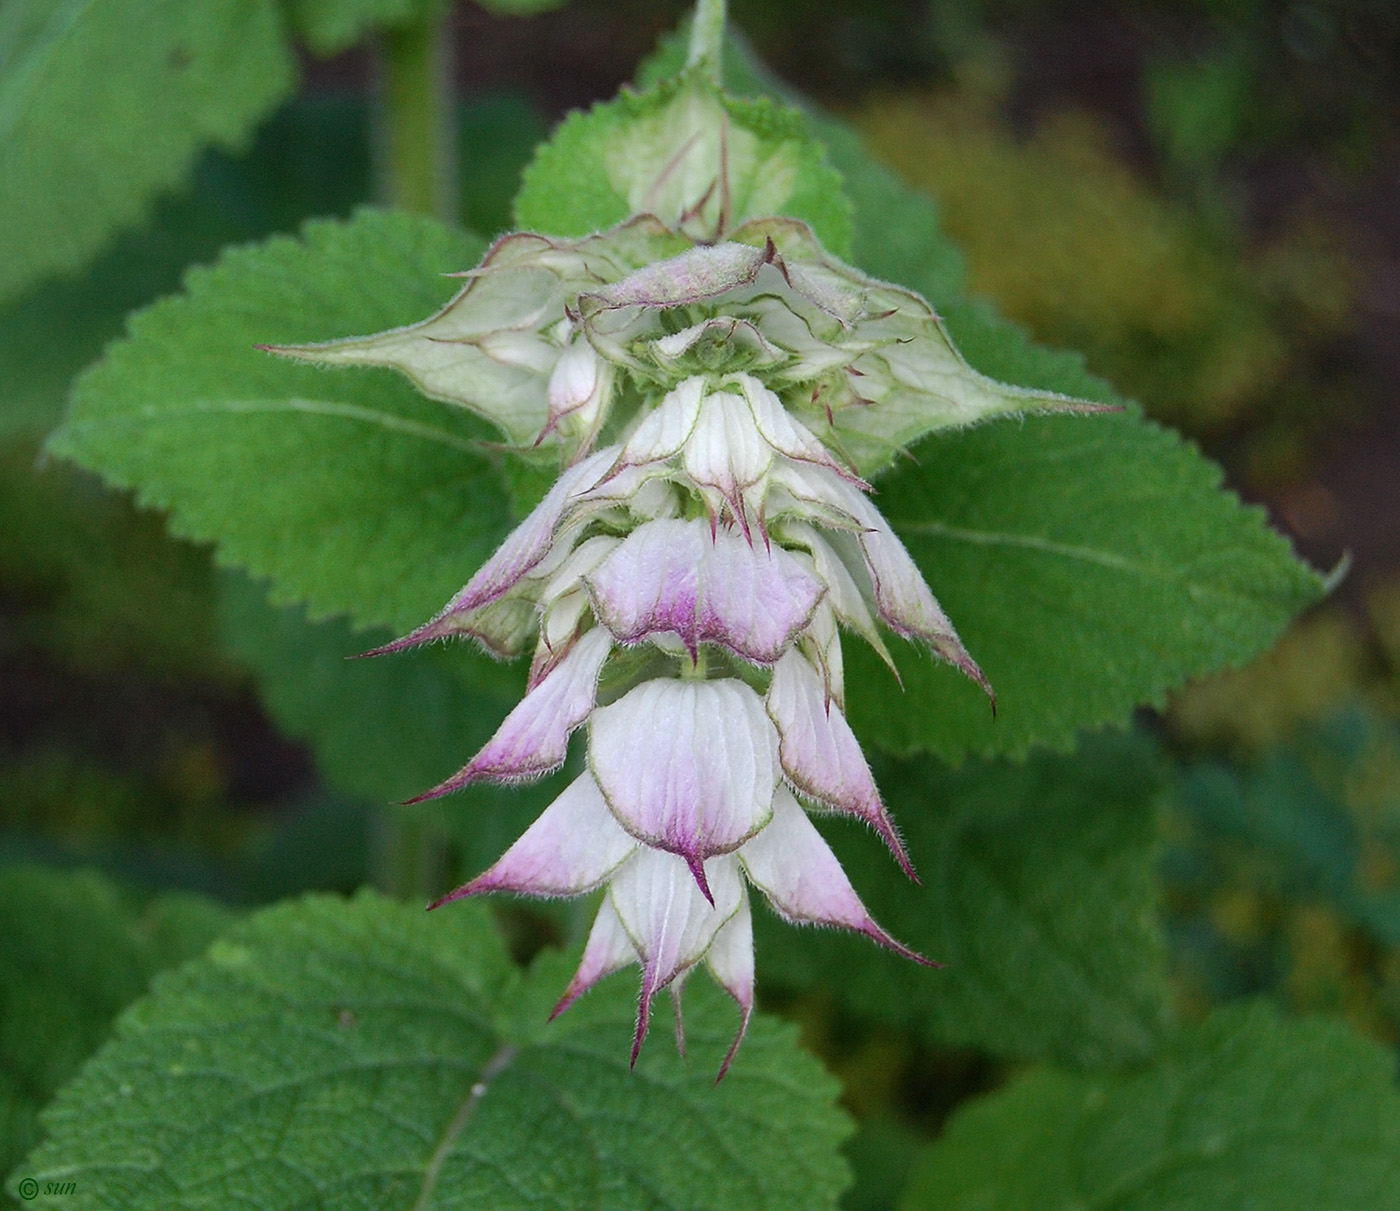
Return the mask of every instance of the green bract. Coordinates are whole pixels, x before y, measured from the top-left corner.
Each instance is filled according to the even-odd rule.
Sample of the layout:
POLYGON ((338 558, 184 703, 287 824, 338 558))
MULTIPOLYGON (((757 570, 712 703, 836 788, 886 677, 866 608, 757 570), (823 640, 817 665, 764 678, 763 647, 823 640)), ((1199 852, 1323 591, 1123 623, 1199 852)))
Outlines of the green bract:
MULTIPOLYGON (((935 430, 963 427, 999 414, 1037 410, 1103 411, 1105 406, 995 382, 967 365, 929 304, 912 291, 873 281, 825 252, 808 225, 795 219, 754 219, 738 227, 721 243, 697 243, 648 214, 602 233, 571 241, 517 232, 496 242, 463 291, 434 317, 419 324, 371 336, 311 346, 276 346, 270 351, 322 363, 391 366, 404 372, 428 395, 467 407, 497 424, 513 444, 525 446, 557 431, 565 437, 570 458, 586 451, 608 423, 615 400, 653 402, 688 378, 748 372, 759 376, 804 425, 863 475, 879 470, 910 443, 935 430), (631 393, 613 379, 620 372, 631 377, 631 393)), ((611 417, 612 431, 626 430, 630 415, 611 417)))
POLYGON ((638 213, 651 214, 697 241, 715 242, 749 219, 784 213, 810 222, 828 246, 844 253, 851 241, 851 212, 839 174, 827 164, 824 149, 811 138, 804 115, 767 100, 744 101, 725 94, 699 69, 690 69, 640 94, 625 91, 619 98, 567 119, 528 168, 514 208, 519 226, 575 237, 610 227, 638 213))

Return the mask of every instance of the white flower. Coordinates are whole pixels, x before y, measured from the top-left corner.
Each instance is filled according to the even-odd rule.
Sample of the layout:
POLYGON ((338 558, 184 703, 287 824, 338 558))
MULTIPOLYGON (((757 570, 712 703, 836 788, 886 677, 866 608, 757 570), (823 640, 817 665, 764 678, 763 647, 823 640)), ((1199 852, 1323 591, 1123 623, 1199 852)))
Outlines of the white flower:
POLYGON ((686 379, 645 415, 627 438, 576 463, 441 614, 390 649, 454 635, 472 635, 500 654, 519 653, 532 633, 537 646, 528 693, 479 753, 458 773, 420 798, 443 794, 476 781, 533 778, 561 767, 573 732, 587 724, 587 768, 493 867, 438 903, 493 890, 552 897, 608 888, 579 970, 559 1011, 604 975, 633 960, 643 967, 642 994, 633 1057, 647 1031, 654 994, 668 985, 677 996, 688 973, 702 961, 741 1006, 741 1038, 753 1004, 753 957, 746 887, 755 887, 790 921, 849 928, 922 962, 874 923, 797 799, 861 819, 880 834, 911 878, 912 867, 845 716, 838 621, 879 642, 873 618, 921 639, 980 677, 908 556, 854 478, 756 379, 743 375, 686 379), (601 671, 618 647, 643 648, 655 657, 607 702, 597 701, 601 671))
POLYGON ((381 652, 464 635, 504 658, 535 648, 526 695, 467 766, 420 799, 480 781, 534 779, 564 765, 572 733, 587 727, 587 767, 495 865, 437 903, 490 891, 566 897, 607 888, 578 970, 556 1014, 608 973, 636 961, 643 970, 634 1062, 659 989, 679 990, 701 963, 740 1005, 741 1022, 727 1068, 753 1011, 754 971, 748 889, 755 888, 789 921, 848 928, 921 963, 873 921, 803 807, 855 816, 879 834, 910 878, 915 873, 846 717, 840 629, 856 632, 889 662, 880 627, 919 642, 992 692, 903 545, 871 501, 867 474, 924 433, 1030 407, 1094 410, 1092 405, 995 384, 967 367, 928 304, 908 291, 868 280, 826 255, 804 224, 779 218, 746 224, 718 243, 698 245, 647 216, 578 242, 516 234, 498 241, 463 292, 432 320, 378 336, 278 352, 316 361, 396 365, 428 392, 491 418, 518 447, 558 441, 565 466, 553 488, 439 615, 381 652))

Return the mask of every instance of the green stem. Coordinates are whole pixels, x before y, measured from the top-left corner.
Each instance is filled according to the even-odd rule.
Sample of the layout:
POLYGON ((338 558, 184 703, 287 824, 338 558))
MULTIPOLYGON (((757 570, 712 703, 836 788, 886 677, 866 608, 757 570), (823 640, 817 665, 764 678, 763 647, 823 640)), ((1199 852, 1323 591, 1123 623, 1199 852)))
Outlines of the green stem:
POLYGON ((413 23, 385 30, 380 37, 381 78, 376 107, 376 195, 380 204, 425 214, 456 224, 459 215, 457 144, 447 9, 440 5, 432 5, 413 23))
POLYGON ((373 820, 371 874, 374 885, 385 894, 406 901, 428 901, 441 894, 445 868, 445 846, 439 829, 421 817, 415 809, 392 805, 383 805, 373 820))
MULTIPOLYGON (((375 106, 375 196, 379 204, 432 216, 452 225, 459 221, 456 109, 453 89, 447 5, 432 4, 412 23, 382 31, 379 42, 380 81, 375 106)), ((375 819, 372 861, 372 877, 378 889, 399 899, 423 902, 441 893, 446 853, 441 832, 414 810, 385 804, 375 819)))
POLYGON ((726 0, 697 0, 692 25, 687 67, 703 66, 716 85, 721 84, 723 46, 726 17, 726 0))

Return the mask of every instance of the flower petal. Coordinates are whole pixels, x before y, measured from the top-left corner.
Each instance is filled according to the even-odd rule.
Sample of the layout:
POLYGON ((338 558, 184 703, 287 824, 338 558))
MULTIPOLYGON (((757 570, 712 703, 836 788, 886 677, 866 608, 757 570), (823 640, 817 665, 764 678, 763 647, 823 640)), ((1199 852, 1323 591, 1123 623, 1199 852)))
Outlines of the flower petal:
POLYGON ((706 862, 705 878, 714 898, 712 903, 700 894, 695 877, 680 858, 642 846, 618 871, 609 883, 608 896, 634 945, 643 969, 639 1005, 639 1016, 632 1057, 634 1063, 649 1023, 651 1003, 656 993, 703 958, 723 926, 746 900, 737 860, 731 857, 715 857, 706 862))
POLYGON ((741 1017, 738 1031, 720 1067, 716 1081, 722 1079, 729 1068, 745 1035, 753 1011, 755 982, 752 918, 748 898, 745 893, 738 909, 717 933, 704 960, 715 979, 738 1003, 741 1017))
POLYGON ((660 404, 644 416, 633 433, 624 444, 611 474, 603 479, 601 487, 622 469, 666 461, 679 453, 695 429, 706 384, 702 378, 691 378, 683 381, 663 398, 660 404))
POLYGON ((717 643, 756 663, 773 663, 790 644, 794 635, 809 623, 824 588, 794 555, 778 547, 754 544, 725 527, 713 531, 703 519, 651 521, 640 526, 585 578, 594 602, 596 616, 620 642, 632 644, 660 632, 675 632, 693 656, 702 642, 717 643))
POLYGON ((441 796, 483 779, 506 781, 536 778, 561 766, 566 756, 569 736, 586 719, 593 708, 599 674, 612 646, 612 638, 605 629, 595 627, 583 634, 570 651, 512 711, 481 751, 458 774, 408 802, 414 803, 441 796))
POLYGON ((869 485, 843 468, 814 434, 798 421, 773 391, 748 374, 737 374, 730 380, 738 387, 747 401, 756 429, 771 447, 790 459, 824 466, 853 484, 868 490, 869 485))
POLYGON ((869 581, 871 598, 883 622, 905 637, 923 640, 939 657, 954 665, 982 687, 995 706, 995 696, 987 679, 968 652, 905 548, 881 513, 858 488, 824 467, 788 465, 783 471, 783 488, 800 502, 806 499, 818 510, 838 519, 843 515, 855 521, 854 534, 837 529, 826 537, 853 575, 869 581))
POLYGON ((807 549, 811 554, 817 576, 826 586, 826 600, 834 610, 837 618, 861 636, 893 671, 893 662, 871 615, 864 596, 850 572, 824 536, 814 527, 802 522, 786 522, 782 532, 784 538, 807 549))
POLYGON ((754 690, 734 679, 697 682, 655 678, 638 685, 617 702, 594 711, 590 728, 589 765, 615 816, 627 831, 648 844, 685 858, 702 893, 710 897, 703 861, 712 855, 732 851, 762 829, 771 816, 771 799, 780 777, 777 734, 754 690))
POLYGON ((716 391, 705 394, 693 432, 685 443, 682 455, 682 467, 695 486, 713 488, 729 503, 737 518, 742 516, 741 499, 745 490, 759 484, 772 466, 775 452, 760 430, 745 397, 729 391, 716 391))
POLYGON ((617 447, 607 448, 564 470, 547 495, 438 615, 411 633, 368 654, 388 653, 442 638, 472 633, 469 615, 503 596, 555 550, 559 526, 574 503, 574 497, 587 491, 617 458, 617 447))
POLYGON ((611 898, 605 897, 600 905, 578 969, 549 1016, 551 1021, 567 1010, 579 997, 606 976, 637 960, 636 948, 621 921, 611 898))
POLYGON ((773 821, 740 850, 739 856, 749 880, 765 894, 773 908, 789 922, 829 925, 861 933, 898 954, 928 966, 940 966, 893 939, 868 914, 836 858, 787 787, 780 787, 773 799, 773 821))
POLYGON ((639 843, 617 824, 592 777, 585 773, 569 785, 490 869, 430 905, 431 909, 475 894, 503 891, 549 897, 582 895, 602 884, 637 848, 639 843))
POLYGON ((917 880, 905 848, 886 811, 857 740, 840 709, 827 697, 823 676, 794 648, 775 667, 765 706, 779 732, 781 762, 788 777, 799 790, 837 810, 864 820, 882 837, 909 878, 917 880))

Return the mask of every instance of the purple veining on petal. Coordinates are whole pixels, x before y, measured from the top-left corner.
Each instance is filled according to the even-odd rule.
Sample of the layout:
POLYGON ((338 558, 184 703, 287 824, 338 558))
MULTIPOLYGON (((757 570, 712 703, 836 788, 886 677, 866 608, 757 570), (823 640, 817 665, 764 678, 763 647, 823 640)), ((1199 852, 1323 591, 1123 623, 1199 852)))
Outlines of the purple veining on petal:
POLYGON ((570 784, 490 869, 428 906, 432 909, 477 894, 502 891, 548 897, 581 895, 601 885, 637 848, 639 843, 618 825, 591 776, 585 773, 570 784))
POLYGON ((780 735, 780 760, 789 779, 800 791, 838 810, 866 821, 885 842, 909 878, 919 882, 904 846, 886 810, 857 740, 840 709, 826 697, 823 676, 794 648, 781 659, 775 668, 766 700, 766 707, 780 735))
POLYGON ((567 656, 514 708, 488 743, 465 767, 446 781, 407 802, 415 803, 445 795, 480 780, 512 781, 535 778, 561 766, 566 756, 569 736, 586 719, 593 708, 599 675, 613 644, 607 630, 594 627, 577 641, 567 656))
POLYGON ((756 663, 773 664, 811 618, 824 590, 820 581, 792 554, 780 548, 756 546, 726 527, 712 527, 701 519, 686 521, 666 519, 642 524, 585 578, 598 620, 621 642, 632 644, 658 633, 672 632, 681 637, 693 659, 701 642, 717 643, 756 663))
POLYGON ((859 933, 903 956, 927 966, 940 966, 890 937, 868 914, 836 858, 787 787, 780 787, 773 800, 773 821, 738 852, 750 881, 766 895, 774 909, 790 922, 829 925, 859 933))
POLYGON ((697 886, 706 893, 702 864, 709 856, 732 851, 762 829, 771 816, 771 799, 780 779, 777 733, 755 691, 737 680, 685 681, 662 678, 643 682, 615 703, 594 711, 590 726, 589 765, 614 814, 626 830, 649 845, 680 856, 692 869, 697 886))
POLYGON ((555 542, 556 534, 575 497, 589 490, 618 456, 616 446, 599 451, 571 467, 565 469, 547 495, 438 615, 408 635, 365 655, 376 655, 400 650, 434 640, 471 632, 469 614, 499 599, 546 558, 555 542))

